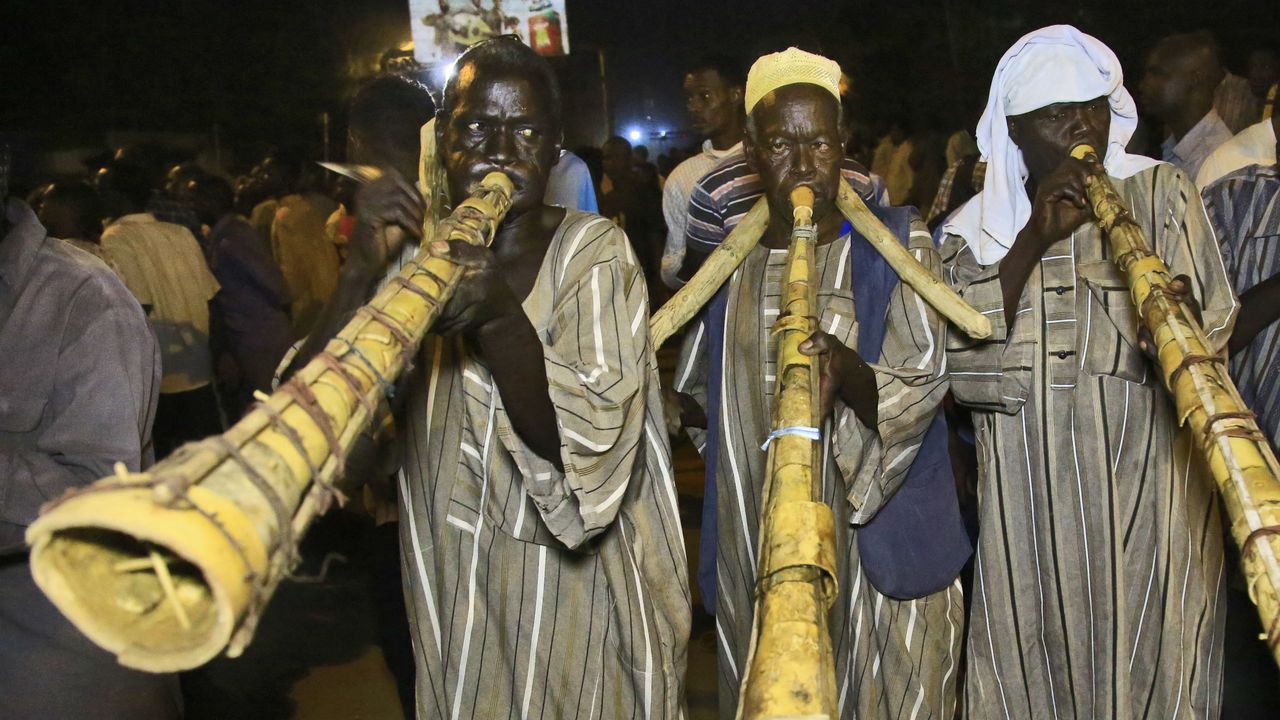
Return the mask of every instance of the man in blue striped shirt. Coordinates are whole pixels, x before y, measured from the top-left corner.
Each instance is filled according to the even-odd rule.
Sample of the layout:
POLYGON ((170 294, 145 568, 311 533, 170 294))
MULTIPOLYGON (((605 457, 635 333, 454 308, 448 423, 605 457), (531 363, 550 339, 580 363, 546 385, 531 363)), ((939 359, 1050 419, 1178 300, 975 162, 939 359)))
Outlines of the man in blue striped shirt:
MULTIPOLYGON (((735 227, 764 192, 764 185, 758 174, 748 166, 745 155, 740 148, 727 156, 697 183, 690 197, 686 235, 687 252, 680 270, 680 279, 687 281, 707 257, 726 237, 729 229, 735 227)), ((888 197, 882 178, 872 174, 851 158, 845 157, 841 162, 841 176, 866 201, 888 207, 888 197)))

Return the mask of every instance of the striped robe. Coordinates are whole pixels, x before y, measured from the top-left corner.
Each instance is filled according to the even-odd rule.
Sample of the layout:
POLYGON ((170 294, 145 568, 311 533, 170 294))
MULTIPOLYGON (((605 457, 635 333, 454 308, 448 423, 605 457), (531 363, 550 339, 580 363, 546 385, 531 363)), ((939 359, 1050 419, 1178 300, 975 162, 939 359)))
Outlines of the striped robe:
MULTIPOLYGON (((967 718, 1152 718, 1216 718, 1220 702, 1223 563, 1217 500, 1210 480, 1193 459, 1188 437, 1175 429, 1172 405, 1147 358, 1137 348, 1137 317, 1129 291, 1096 224, 1087 223, 1046 251, 1026 284, 1012 328, 1006 327, 998 264, 980 267, 962 238, 947 234, 941 247, 950 282, 993 323, 993 337, 976 343, 953 329, 948 349, 953 395, 974 410, 979 468, 980 534, 973 586, 965 699, 967 718)), ((1176 274, 1189 274, 1210 340, 1221 347, 1229 335, 1237 306, 1197 191, 1181 171, 1161 164, 1124 180, 1112 179, 1155 248, 1176 274)))
MULTIPOLYGON (((825 427, 821 469, 822 499, 834 509, 837 545, 839 594, 829 616, 835 654, 839 709, 841 718, 952 718, 954 713, 954 691, 963 606, 959 583, 923 599, 899 602, 878 593, 861 570, 856 526, 869 521, 901 484, 946 389, 942 346, 946 323, 905 284, 898 284, 888 304, 887 328, 877 373, 879 392, 879 428, 868 430, 840 400, 825 427)), ((755 247, 728 283, 720 400, 721 423, 716 472, 718 505, 717 624, 721 718, 734 718, 753 625, 759 521, 767 458, 760 445, 770 432, 775 378, 776 337, 769 331, 778 314, 786 251, 755 247)), ((858 344, 849 255, 850 239, 848 234, 817 249, 819 325, 850 348, 858 344)), ((704 324, 688 334, 676 375, 676 390, 690 394, 707 408, 708 334, 704 324)), ((916 218, 910 247, 921 262, 939 274, 940 261, 929 234, 916 218)), ((693 431, 695 444, 705 450, 705 433, 693 431)))
MULTIPOLYGON (((1202 191, 1202 198, 1218 239, 1228 274, 1236 291, 1242 294, 1262 282, 1280 273, 1280 166, 1253 165, 1229 174, 1202 191)), ((1280 344, 1280 323, 1272 323, 1258 333, 1245 349, 1231 357, 1230 372, 1244 401, 1257 415, 1257 422, 1274 446, 1280 446, 1280 344)))
POLYGON ((681 714, 690 603, 685 554, 659 393, 656 360, 648 339, 646 289, 642 274, 623 232, 595 214, 568 211, 550 246, 524 309, 543 343, 549 390, 562 440, 563 474, 530 450, 514 432, 488 369, 459 340, 429 336, 408 387, 400 474, 402 557, 417 665, 417 717, 467 719, 678 718, 681 714))

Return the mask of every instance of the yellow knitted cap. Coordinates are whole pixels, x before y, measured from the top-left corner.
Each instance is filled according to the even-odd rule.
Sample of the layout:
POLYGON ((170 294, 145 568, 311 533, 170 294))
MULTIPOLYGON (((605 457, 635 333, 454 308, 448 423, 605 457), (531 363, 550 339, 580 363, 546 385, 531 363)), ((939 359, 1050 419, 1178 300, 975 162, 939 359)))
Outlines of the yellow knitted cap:
POLYGON ((838 63, 827 58, 792 47, 782 52, 765 55, 757 59, 748 73, 745 90, 745 104, 747 113, 751 112, 761 99, 769 93, 783 86, 794 84, 811 84, 826 89, 839 103, 840 99, 839 87, 841 72, 838 63))

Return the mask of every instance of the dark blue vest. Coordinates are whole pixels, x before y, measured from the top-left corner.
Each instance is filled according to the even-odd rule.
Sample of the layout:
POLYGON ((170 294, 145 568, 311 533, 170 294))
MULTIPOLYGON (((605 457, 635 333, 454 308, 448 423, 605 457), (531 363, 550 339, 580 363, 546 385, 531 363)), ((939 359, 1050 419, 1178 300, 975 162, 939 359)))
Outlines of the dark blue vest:
MULTIPOLYGON (((961 518, 949 452, 946 419, 939 408, 903 484, 869 523, 858 528, 857 542, 863 571, 878 592, 896 599, 922 598, 950 585, 972 553, 972 545, 961 518)), ((718 457, 720 413, 720 370, 724 347, 723 331, 727 302, 727 287, 716 294, 703 316, 708 342, 710 375, 708 380, 707 443, 704 453, 706 476, 698 580, 707 609, 714 614, 716 591, 717 506, 715 476, 718 457)), ((899 281, 895 271, 862 235, 852 232, 850 253, 855 311, 859 326, 856 351, 865 359, 878 360, 883 341, 888 303, 899 281)), ((910 222, 914 209, 870 206, 873 212, 904 244, 908 243, 910 222)), ((937 339, 941 353, 943 337, 937 339)), ((841 233, 850 230, 847 222, 841 233)))

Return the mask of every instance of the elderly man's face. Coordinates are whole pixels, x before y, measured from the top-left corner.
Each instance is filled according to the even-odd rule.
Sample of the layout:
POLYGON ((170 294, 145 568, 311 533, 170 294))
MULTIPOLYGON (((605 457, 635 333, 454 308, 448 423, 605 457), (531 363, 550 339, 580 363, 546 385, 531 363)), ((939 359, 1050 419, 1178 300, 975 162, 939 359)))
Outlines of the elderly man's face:
POLYGON ((744 147, 749 165, 761 176, 771 211, 791 215, 790 192, 800 186, 806 186, 813 190, 815 197, 814 218, 819 219, 831 211, 838 191, 844 140, 838 101, 824 90, 810 84, 797 84, 782 87, 768 94, 757 104, 752 113, 754 132, 748 132, 744 147))
POLYGON ((459 70, 459 93, 457 102, 443 130, 441 149, 451 195, 455 202, 465 199, 489 172, 501 171, 511 179, 515 190, 512 209, 517 212, 533 209, 542 204, 549 173, 558 158, 559 141, 548 104, 550 100, 529 77, 513 76, 484 77, 476 74, 474 65, 468 64, 459 70))
POLYGON ((1053 170, 1068 156, 1072 148, 1081 143, 1088 143, 1102 156, 1106 151, 1110 129, 1111 113, 1108 98, 1104 96, 1086 102, 1056 103, 1019 115, 1009 117, 1007 121, 1011 138, 1023 152, 1028 168, 1037 177, 1053 170))

